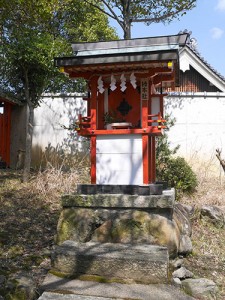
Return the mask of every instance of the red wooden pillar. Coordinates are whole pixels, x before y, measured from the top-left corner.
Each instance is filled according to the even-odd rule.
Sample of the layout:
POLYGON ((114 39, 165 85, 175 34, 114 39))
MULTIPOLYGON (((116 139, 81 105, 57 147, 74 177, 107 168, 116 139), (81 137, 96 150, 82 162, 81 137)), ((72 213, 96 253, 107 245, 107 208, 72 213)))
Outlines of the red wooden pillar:
POLYGON ((149 182, 149 144, 148 146, 149 142, 148 143, 149 138, 147 134, 143 134, 142 137, 142 148, 143 166, 143 184, 148 184, 149 182))
MULTIPOLYGON (((144 132, 147 127, 148 127, 148 109, 149 89, 149 83, 147 78, 141 80, 141 92, 142 112, 142 128, 144 132)), ((149 181, 149 138, 148 134, 143 133, 142 136, 142 149, 143 169, 143 183, 148 185, 149 181)))
POLYGON ((156 179, 156 149, 155 140, 155 136, 151 136, 149 141, 150 157, 149 170, 150 168, 149 174, 150 172, 150 183, 154 183, 156 179))
MULTIPOLYGON (((142 146, 143 154, 142 153, 143 160, 143 182, 144 184, 148 184, 149 182, 149 138, 148 134, 142 134, 142 146)), ((147 100, 143 100, 142 103, 142 127, 144 131, 148 126, 148 102, 147 100)))
POLYGON ((91 129, 93 132, 91 138, 91 182, 92 184, 96 184, 96 137, 95 133, 97 120, 97 78, 93 78, 91 82, 91 95, 90 104, 91 124, 91 129))

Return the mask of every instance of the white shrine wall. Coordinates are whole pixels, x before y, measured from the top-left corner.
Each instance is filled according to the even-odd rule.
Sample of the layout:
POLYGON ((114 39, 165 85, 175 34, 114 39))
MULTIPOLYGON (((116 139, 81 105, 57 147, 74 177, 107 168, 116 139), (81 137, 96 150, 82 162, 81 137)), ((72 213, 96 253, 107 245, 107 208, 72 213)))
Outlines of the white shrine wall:
POLYGON ((42 100, 40 106, 35 109, 34 116, 34 125, 33 142, 33 146, 38 145, 43 149, 50 144, 55 147, 60 144, 67 139, 70 132, 67 128, 76 120, 78 119, 78 115, 81 114, 86 115, 86 102, 82 100, 82 95, 72 94, 65 95, 57 94, 55 95, 47 94, 42 96, 42 100))
POLYGON ((169 131, 168 134, 171 145, 172 148, 180 144, 180 147, 177 154, 186 158, 188 162, 194 165, 197 164, 202 164, 211 162, 215 169, 220 170, 220 165, 215 155, 217 148, 222 149, 222 155, 225 160, 225 93, 196 93, 190 94, 177 94, 166 97, 164 101, 165 113, 169 114, 176 119, 175 124, 169 131))
POLYGON ((143 175, 142 152, 142 135, 128 135, 130 136, 122 135, 103 135, 97 136, 96 149, 96 160, 97 160, 96 164, 97 184, 117 184, 134 185, 138 185, 143 184, 143 175))
MULTIPOLYGON (((164 107, 165 113, 171 114, 176 120, 175 124, 168 133, 171 147, 180 146, 177 154, 186 158, 188 162, 195 164, 196 161, 207 162, 212 161, 216 168, 221 169, 215 156, 215 151, 217 148, 222 149, 222 156, 225 160, 225 93, 190 93, 183 94, 170 95, 164 99, 164 107)), ((35 121, 33 142, 33 146, 44 149, 50 144, 55 147, 60 144, 69 139, 71 140, 70 132, 62 127, 64 126, 68 127, 73 120, 76 120, 79 113, 86 114, 86 102, 82 100, 82 95, 76 95, 44 95, 40 107, 35 109, 35 121)), ((158 111, 158 102, 154 103, 154 112, 158 111)), ((140 155, 142 155, 142 148, 140 148, 140 155)), ((115 144, 114 149, 119 147, 115 144)), ((120 160, 118 159, 118 165, 120 165, 120 160)), ((76 138, 73 143, 77 143, 76 138)), ((107 155, 110 157, 112 153, 107 155)), ((103 158, 106 159, 106 154, 103 158)), ((99 178, 98 180, 104 180, 99 178)))
POLYGON ((81 150, 83 146, 81 139, 74 130, 68 130, 67 128, 78 119, 78 114, 86 115, 86 101, 82 101, 82 94, 68 94, 64 95, 60 94, 46 94, 42 96, 41 105, 34 110, 34 129, 32 147, 32 165, 36 167, 40 164, 44 152, 48 152, 53 150, 57 151, 66 150, 71 152, 77 149, 81 150))

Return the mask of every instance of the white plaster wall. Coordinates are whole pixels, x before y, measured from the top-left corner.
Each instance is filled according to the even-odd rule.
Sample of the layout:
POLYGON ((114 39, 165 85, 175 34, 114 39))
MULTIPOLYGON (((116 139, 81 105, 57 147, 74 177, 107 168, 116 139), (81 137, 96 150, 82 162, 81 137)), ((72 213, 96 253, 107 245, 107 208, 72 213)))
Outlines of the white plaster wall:
POLYGON ((142 137, 139 135, 132 135, 127 136, 123 135, 111 135, 106 136, 97 136, 97 150, 96 148, 97 155, 96 169, 97 177, 97 184, 131 184, 136 185, 143 184, 143 178, 142 155, 142 137))
MULTIPOLYGON (((79 113, 86 115, 86 102, 82 100, 82 95, 50 95, 46 94, 48 95, 43 95, 42 101, 40 107, 36 108, 34 114, 34 123, 33 146, 37 146, 37 145, 43 149, 50 144, 54 147, 63 143, 67 141, 71 143, 71 131, 68 130, 62 127, 64 126, 68 127, 72 122, 78 118, 79 113)), ((75 131, 74 134, 75 137, 75 131)), ((76 138, 73 139, 76 140, 76 138)))
POLYGON ((215 157, 215 148, 223 149, 225 154, 225 93, 216 94, 212 93, 203 94, 197 93, 192 96, 181 95, 180 97, 167 97, 164 103, 165 105, 165 112, 171 114, 171 116, 176 118, 175 124, 168 133, 172 148, 173 147, 179 144, 180 146, 178 153, 190 160, 193 158, 202 160, 203 161, 207 161, 215 157))

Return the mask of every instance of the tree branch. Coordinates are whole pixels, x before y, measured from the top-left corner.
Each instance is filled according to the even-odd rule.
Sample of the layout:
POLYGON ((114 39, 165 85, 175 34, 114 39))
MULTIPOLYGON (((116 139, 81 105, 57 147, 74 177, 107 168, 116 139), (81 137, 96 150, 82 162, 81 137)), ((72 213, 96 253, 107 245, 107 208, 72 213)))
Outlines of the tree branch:
POLYGON ((102 3, 107 7, 110 12, 110 13, 106 11, 97 5, 93 3, 88 1, 89 0, 85 0, 83 1, 90 5, 96 8, 111 18, 115 20, 116 20, 116 22, 120 25, 123 30, 124 30, 124 25, 113 10, 111 6, 104 0, 102 0, 102 3))
POLYGON ((181 8, 176 10, 176 11, 162 15, 163 16, 148 18, 138 18, 136 19, 132 18, 131 21, 133 23, 142 22, 159 23, 161 21, 170 17, 174 17, 176 15, 180 13, 184 10, 188 10, 190 9, 192 5, 195 1, 193 1, 187 6, 189 7, 179 7, 181 8))
POLYGON ((221 158, 221 150, 217 149, 216 150, 216 156, 218 159, 222 167, 224 172, 225 172, 225 160, 221 158))
POLYGON ((92 6, 96 8, 105 14, 112 18, 114 18, 114 16, 105 11, 100 7, 97 5, 93 3, 88 1, 89 0, 83 0, 83 1, 92 6))

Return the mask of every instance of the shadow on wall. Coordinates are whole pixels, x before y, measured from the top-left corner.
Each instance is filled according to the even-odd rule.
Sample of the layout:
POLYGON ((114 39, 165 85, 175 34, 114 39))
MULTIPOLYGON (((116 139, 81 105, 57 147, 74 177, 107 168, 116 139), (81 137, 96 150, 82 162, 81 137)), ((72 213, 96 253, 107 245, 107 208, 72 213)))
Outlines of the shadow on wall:
POLYGON ((67 144, 59 144, 54 147, 49 143, 47 147, 43 150, 41 146, 35 144, 32 148, 32 162, 31 164, 33 169, 38 170, 44 170, 49 167, 62 170, 60 171, 70 171, 74 169, 84 168, 89 166, 89 156, 87 150, 86 152, 78 150, 77 148, 72 150, 67 144))
POLYGON ((75 167, 75 164, 79 165, 79 162, 87 160, 87 149, 89 149, 89 141, 78 136, 77 132, 72 129, 75 122, 78 118, 78 114, 86 114, 86 106, 83 100, 83 95, 69 95, 67 96, 59 94, 53 95, 47 94, 43 96, 42 105, 35 110, 35 121, 32 152, 32 168, 37 169, 45 169, 47 165, 56 168, 64 169, 66 171, 75 167))

